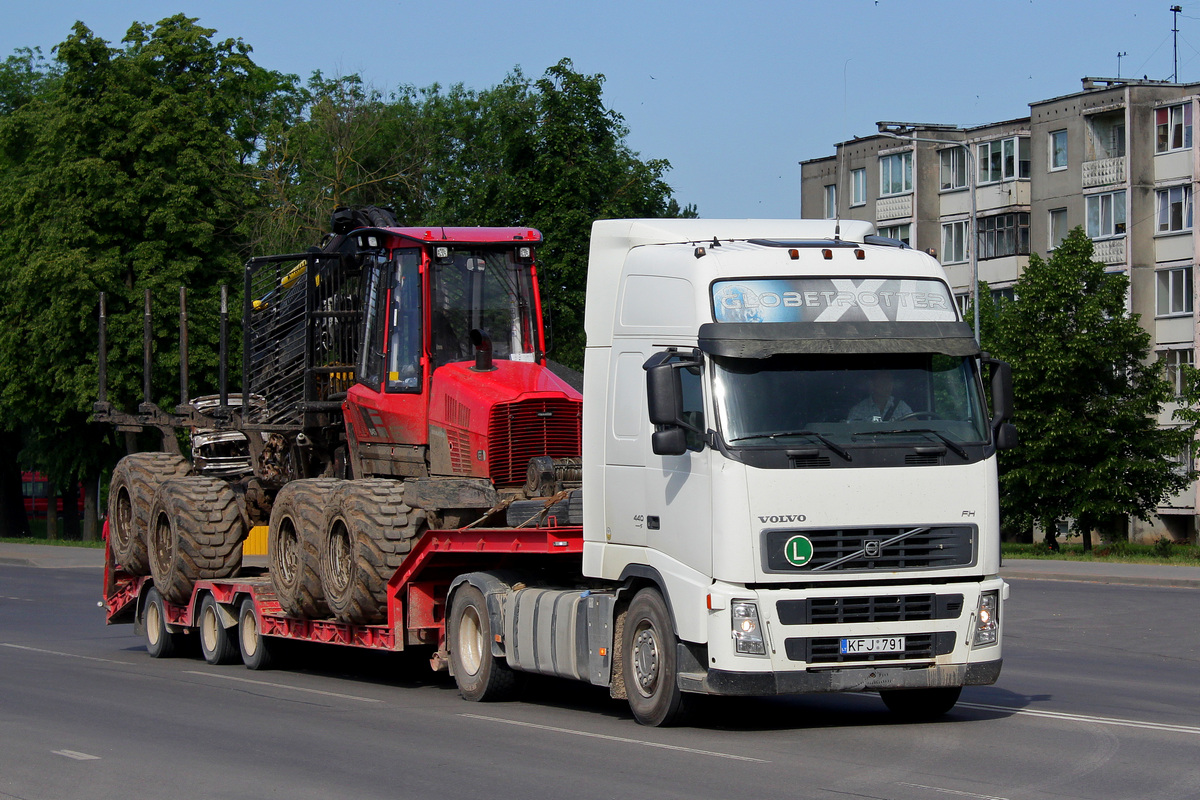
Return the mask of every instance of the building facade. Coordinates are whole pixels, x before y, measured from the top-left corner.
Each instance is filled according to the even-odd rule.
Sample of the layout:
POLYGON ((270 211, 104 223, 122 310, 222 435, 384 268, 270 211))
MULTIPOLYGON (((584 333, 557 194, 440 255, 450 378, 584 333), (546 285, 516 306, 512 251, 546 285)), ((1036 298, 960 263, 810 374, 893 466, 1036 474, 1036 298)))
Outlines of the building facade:
MULTIPOLYGON (((1200 246, 1193 234, 1193 193, 1200 170, 1200 152, 1193 137, 1193 122, 1200 113, 1200 84, 1085 78, 1080 92, 1030 103, 1030 117, 973 127, 881 121, 877 134, 835 144, 835 155, 801 162, 801 216, 861 219, 874 222, 881 233, 936 255, 944 266, 960 303, 965 310, 975 274, 997 294, 1010 294, 1032 251, 1046 258, 1072 228, 1082 225, 1095 245, 1095 259, 1130 278, 1128 308, 1137 315, 1174 381, 1180 364, 1193 364, 1197 345, 1195 272, 1200 246)), ((1133 540, 1196 540, 1198 488, 1195 484, 1162 504, 1153 523, 1131 520, 1129 532, 1133 540)), ((1174 407, 1167 407, 1158 422, 1169 425, 1174 407)), ((1192 463, 1192 452, 1179 454, 1181 466, 1192 463)))

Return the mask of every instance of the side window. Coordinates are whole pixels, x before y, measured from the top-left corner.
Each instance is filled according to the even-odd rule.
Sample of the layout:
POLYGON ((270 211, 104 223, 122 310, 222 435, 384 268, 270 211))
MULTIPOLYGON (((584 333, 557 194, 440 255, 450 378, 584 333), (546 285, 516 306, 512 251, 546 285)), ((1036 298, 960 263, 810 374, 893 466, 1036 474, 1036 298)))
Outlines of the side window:
POLYGON ((392 282, 391 310, 388 328, 387 380, 386 389, 390 392, 421 392, 422 316, 420 262, 420 253, 418 249, 397 250, 390 268, 392 282))
MULTIPOLYGON (((694 373, 692 369, 684 368, 679 370, 682 386, 683 411, 682 416, 685 421, 701 431, 706 431, 701 373, 697 366, 694 373)), ((688 429, 687 434, 687 445, 689 450, 698 452, 703 449, 704 439, 703 434, 688 429)), ((672 359, 678 361, 682 359, 672 359)))
POLYGON ((380 258, 370 258, 364 266, 367 288, 364 306, 364 330, 357 373, 358 381, 378 391, 382 381, 384 324, 386 308, 385 304, 386 296, 383 284, 388 274, 388 263, 380 258))

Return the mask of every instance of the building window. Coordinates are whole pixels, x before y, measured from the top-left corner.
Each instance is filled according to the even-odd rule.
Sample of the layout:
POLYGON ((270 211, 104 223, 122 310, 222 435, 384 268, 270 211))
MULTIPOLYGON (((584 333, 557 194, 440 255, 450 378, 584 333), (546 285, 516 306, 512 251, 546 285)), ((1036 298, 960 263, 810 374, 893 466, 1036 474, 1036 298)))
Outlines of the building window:
POLYGON ((866 168, 859 168, 851 171, 852 197, 851 206, 857 206, 866 204, 866 168))
POLYGON ((1010 213, 978 219, 978 256, 979 260, 1029 254, 1029 213, 1010 213))
POLYGON ((1190 348, 1180 348, 1160 351, 1160 361, 1164 364, 1165 376, 1172 386, 1176 397, 1184 395, 1185 381, 1184 371, 1181 367, 1193 367, 1194 351, 1190 348))
POLYGON ((1114 192, 1087 196, 1085 199, 1088 237, 1094 240, 1122 236, 1126 233, 1125 191, 1114 192))
POLYGON ((947 264, 963 262, 967 260, 966 248, 967 234, 967 221, 960 221, 942 225, 942 263, 947 264))
POLYGON ((1176 150, 1192 148, 1192 107, 1190 103, 1178 105, 1156 109, 1155 115, 1156 127, 1156 153, 1162 153, 1176 150))
POLYGON ((1060 208, 1049 210, 1049 250, 1054 250, 1066 238, 1068 231, 1067 208, 1060 208))
POLYGON ((1007 288, 993 289, 990 293, 993 303, 998 303, 1011 301, 1015 301, 1015 292, 1013 288, 1009 287, 1007 288))
POLYGON ((837 193, 835 184, 824 185, 825 218, 830 219, 837 217, 837 193))
POLYGON ((1050 170, 1060 170, 1068 167, 1067 130, 1051 131, 1049 135, 1050 143, 1050 170))
POLYGON ((1125 113, 1123 109, 1111 112, 1097 114, 1090 117, 1090 132, 1091 154, 1092 160, 1105 160, 1124 156, 1126 152, 1125 145, 1125 113))
POLYGON ((983 184, 1022 178, 1027 179, 1030 175, 1030 150, 1028 137, 1012 137, 1007 139, 979 144, 977 149, 978 161, 978 183, 983 184))
POLYGON ((1192 226, 1192 189, 1190 185, 1184 185, 1156 191, 1158 206, 1158 218, 1157 233, 1170 233, 1191 230, 1192 226))
POLYGON ((879 235, 884 237, 901 241, 911 246, 911 224, 901 224, 903 225, 885 226, 879 228, 879 235))
POLYGON ((965 188, 967 184, 967 166, 966 151, 962 146, 939 150, 940 172, 940 190, 952 190, 965 188))
POLYGON ((879 161, 880 167, 880 196, 894 195, 912 192, 912 161, 913 155, 911 151, 881 157, 879 161))
POLYGON ((1190 314, 1193 309, 1193 288, 1192 267, 1187 267, 1161 270, 1157 271, 1156 315, 1163 316, 1190 314))

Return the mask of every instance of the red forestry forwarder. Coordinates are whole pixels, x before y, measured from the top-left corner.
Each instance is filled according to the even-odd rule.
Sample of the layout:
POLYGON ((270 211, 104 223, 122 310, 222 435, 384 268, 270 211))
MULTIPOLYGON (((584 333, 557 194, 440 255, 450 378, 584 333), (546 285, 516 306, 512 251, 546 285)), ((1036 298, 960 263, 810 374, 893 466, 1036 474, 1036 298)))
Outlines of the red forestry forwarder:
POLYGON ((106 397, 105 306, 101 297, 100 394, 94 417, 127 432, 154 428, 162 433, 163 451, 129 454, 116 465, 110 488, 105 584, 107 623, 135 622, 154 657, 173 655, 185 637, 198 632, 203 658, 216 665, 240 658, 251 669, 265 668, 280 637, 395 651, 425 647, 436 670, 448 666, 468 699, 499 696, 514 676, 489 654, 500 644, 490 631, 487 606, 496 575, 554 573, 556 583, 581 584, 582 515, 580 491, 581 395, 548 368, 534 254, 541 233, 517 228, 402 228, 385 209, 335 211, 332 235, 306 253, 251 258, 245 268, 242 391, 231 395, 227 388, 227 308, 222 292, 219 394, 188 399, 186 302, 181 290, 181 404, 168 413, 150 401, 150 299, 147 293, 143 402, 134 414, 115 410, 106 397), (268 526, 269 569, 243 567, 243 543, 252 527, 268 526), (181 452, 179 431, 189 433, 190 458, 181 452))

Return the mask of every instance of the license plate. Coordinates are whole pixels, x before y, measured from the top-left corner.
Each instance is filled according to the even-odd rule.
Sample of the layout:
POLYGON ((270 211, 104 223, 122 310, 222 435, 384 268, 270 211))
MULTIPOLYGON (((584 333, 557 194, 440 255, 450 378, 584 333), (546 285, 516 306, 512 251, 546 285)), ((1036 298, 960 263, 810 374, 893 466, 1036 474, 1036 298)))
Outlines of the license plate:
POLYGON ((881 637, 845 638, 840 640, 840 652, 844 655, 860 654, 865 655, 883 653, 902 653, 905 649, 905 637, 901 636, 881 637))

